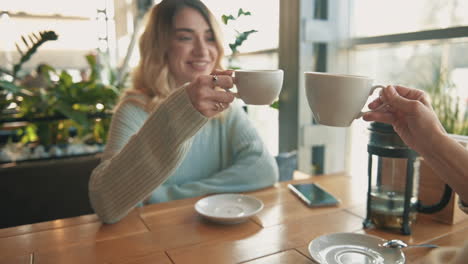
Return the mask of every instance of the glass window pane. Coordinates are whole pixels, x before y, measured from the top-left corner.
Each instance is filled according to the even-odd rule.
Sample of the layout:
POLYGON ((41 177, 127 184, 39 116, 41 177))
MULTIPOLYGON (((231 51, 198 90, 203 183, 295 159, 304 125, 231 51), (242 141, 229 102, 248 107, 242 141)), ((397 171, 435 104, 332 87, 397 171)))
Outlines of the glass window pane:
POLYGON ((1 8, 2 11, 7 11, 13 13, 25 13, 37 15, 54 15, 73 16, 94 18, 96 15, 96 10, 98 7, 102 7, 106 0, 86 0, 74 1, 52 0, 28 1, 21 0, 19 1, 2 1, 1 8))
MULTIPOLYGON (((436 87, 439 76, 444 76, 448 79, 443 87, 448 88, 446 92, 459 97, 459 109, 458 120, 468 120, 468 39, 453 41, 446 40, 428 43, 428 42, 387 46, 388 47, 377 46, 373 48, 364 48, 352 50, 352 65, 350 73, 369 76, 375 79, 375 84, 398 84, 421 89, 428 89, 436 87)), ((367 163, 367 153, 366 148, 368 141, 368 122, 352 122, 353 139, 351 145, 352 150, 351 174, 361 175, 366 173, 367 163)), ((449 119, 441 117, 444 111, 439 110, 435 107, 444 126, 450 125, 449 119)), ((457 122, 457 126, 461 126, 462 122, 457 122)), ((453 104, 451 113, 455 108, 453 104)), ((436 98, 432 98, 433 104, 436 98)))
POLYGON ((236 37, 236 30, 242 32, 254 29, 258 32, 251 34, 239 49, 240 52, 248 52, 269 49, 274 49, 278 47, 279 17, 279 0, 242 0, 230 1, 208 0, 203 1, 212 12, 221 24, 224 36, 225 48, 226 53, 230 54, 228 43, 232 43, 236 37), (223 14, 227 15, 231 14, 237 18, 239 7, 246 11, 250 11, 252 16, 242 16, 234 22, 230 21, 227 25, 222 24, 221 17, 223 14))
POLYGON ((10 18, 8 21, 4 20, 0 22, 0 27, 4 44, 0 46, 1 50, 16 50, 14 43, 18 43, 20 47, 24 47, 20 36, 24 36, 42 31, 52 30, 56 32, 59 40, 46 42, 39 50, 57 49, 80 50, 88 50, 97 48, 98 31, 96 20, 72 20, 50 19, 22 18, 10 18))
POLYGON ((278 68, 278 53, 273 51, 271 52, 260 53, 252 54, 245 54, 235 57, 233 62, 233 66, 237 66, 244 69, 255 69, 259 70, 276 69, 278 68))
POLYGON ((464 99, 468 98, 468 75, 465 70, 468 68, 468 39, 461 40, 446 40, 434 42, 424 42, 409 44, 405 44, 382 47, 356 49, 352 51, 353 65, 350 73, 370 76, 375 79, 377 83, 388 84, 400 84, 417 88, 429 90, 433 86, 440 74, 447 76, 449 82, 453 84, 456 88, 456 94, 464 99))
POLYGON ((351 17, 352 19, 354 35, 360 37, 382 35, 442 28, 465 25, 468 25, 468 1, 464 0, 394 0, 390 1, 386 0, 359 0, 354 2, 354 6, 351 17))

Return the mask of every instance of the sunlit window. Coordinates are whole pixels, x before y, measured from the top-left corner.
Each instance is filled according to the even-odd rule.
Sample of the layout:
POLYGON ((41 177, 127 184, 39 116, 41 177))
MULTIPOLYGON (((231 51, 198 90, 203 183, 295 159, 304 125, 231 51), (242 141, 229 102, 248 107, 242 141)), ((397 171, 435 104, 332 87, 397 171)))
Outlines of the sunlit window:
POLYGON ((107 36, 106 21, 98 18, 98 10, 106 9, 107 15, 107 23, 112 22, 113 16, 112 4, 110 0, 90 0, 74 1, 45 0, 41 1, 3 1, 0 7, 0 32, 2 32, 2 40, 0 44, 0 62, 4 65, 9 65, 15 62, 20 58, 14 43, 25 50, 27 48, 20 37, 26 37, 32 33, 49 30, 55 31, 59 37, 58 40, 46 42, 25 66, 25 70, 39 63, 47 63, 58 68, 82 68, 87 66, 84 55, 89 52, 94 51, 102 45, 102 40, 107 36))
POLYGON ((222 26, 226 47, 226 51, 229 51, 228 43, 235 39, 236 34, 236 30, 243 31, 254 29, 258 31, 257 33, 251 35, 247 41, 242 46, 239 50, 242 52, 247 52, 270 49, 275 49, 278 47, 279 13, 279 0, 238 0, 229 2, 216 0, 205 0, 203 1, 218 19, 221 24, 221 16, 232 14, 233 16, 237 16, 238 9, 241 8, 252 13, 252 16, 242 16, 237 20, 227 25, 222 24, 222 26))
MULTIPOLYGON (((375 84, 397 84, 431 91, 439 86, 444 93, 453 95, 459 108, 459 115, 468 118, 468 36, 458 36, 454 38, 443 38, 444 34, 448 35, 455 27, 468 26, 468 1, 454 0, 414 0, 410 1, 398 0, 391 1, 377 0, 360 0, 354 2, 356 6, 351 11, 353 37, 363 38, 375 36, 382 36, 382 41, 371 45, 357 45, 351 48, 350 53, 351 63, 349 69, 350 73, 369 76, 375 79, 375 84), (419 31, 436 30, 442 33, 435 39, 426 38, 421 40, 400 41, 394 39, 397 34, 406 33, 405 38, 412 39, 419 31), (443 86, 439 83, 440 78, 444 78, 443 86), (394 38, 390 43, 384 41, 394 38)), ((367 154, 365 147, 368 141, 367 122, 355 122, 353 126, 352 155, 352 173, 358 173, 365 172, 368 165, 358 161, 366 160, 367 154)))
POLYGON ((464 0, 394 0, 390 1, 386 0, 359 0, 354 2, 354 7, 352 15, 353 29, 356 36, 370 36, 392 34, 424 30, 437 29, 464 25, 468 25, 468 1, 464 0))

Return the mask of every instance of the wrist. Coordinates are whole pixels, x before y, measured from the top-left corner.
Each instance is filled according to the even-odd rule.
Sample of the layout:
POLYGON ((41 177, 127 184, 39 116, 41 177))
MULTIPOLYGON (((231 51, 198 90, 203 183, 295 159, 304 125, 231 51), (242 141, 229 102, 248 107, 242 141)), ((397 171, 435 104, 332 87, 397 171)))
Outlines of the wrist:
POLYGON ((429 159, 436 158, 439 156, 444 154, 445 152, 444 150, 449 144, 451 140, 448 136, 448 135, 442 132, 435 132, 437 133, 433 133, 429 136, 428 140, 421 149, 419 154, 425 158, 425 159, 429 159))

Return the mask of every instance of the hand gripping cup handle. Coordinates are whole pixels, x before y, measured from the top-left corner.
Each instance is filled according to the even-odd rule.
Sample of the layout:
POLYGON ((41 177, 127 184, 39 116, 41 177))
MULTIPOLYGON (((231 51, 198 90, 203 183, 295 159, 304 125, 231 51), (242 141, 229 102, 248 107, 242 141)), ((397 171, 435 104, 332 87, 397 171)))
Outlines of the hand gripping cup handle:
MULTIPOLYGON (((381 105, 375 109, 370 111, 361 111, 357 116, 355 119, 357 119, 361 118, 364 114, 371 112, 377 112, 383 109, 388 106, 385 104, 383 104, 381 105)), ((369 93, 369 96, 373 94, 375 90, 379 88, 383 89, 386 87, 382 85, 375 85, 374 87, 373 85, 369 93)))

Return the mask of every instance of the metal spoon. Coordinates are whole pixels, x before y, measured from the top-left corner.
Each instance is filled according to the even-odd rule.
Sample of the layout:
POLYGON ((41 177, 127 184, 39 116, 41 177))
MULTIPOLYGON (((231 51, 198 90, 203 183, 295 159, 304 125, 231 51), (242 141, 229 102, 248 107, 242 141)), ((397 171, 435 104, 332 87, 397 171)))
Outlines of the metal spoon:
POLYGON ((404 248, 419 247, 436 248, 439 246, 432 244, 425 244, 413 245, 409 245, 401 240, 395 239, 394 240, 390 240, 382 244, 382 247, 391 248, 404 248))

